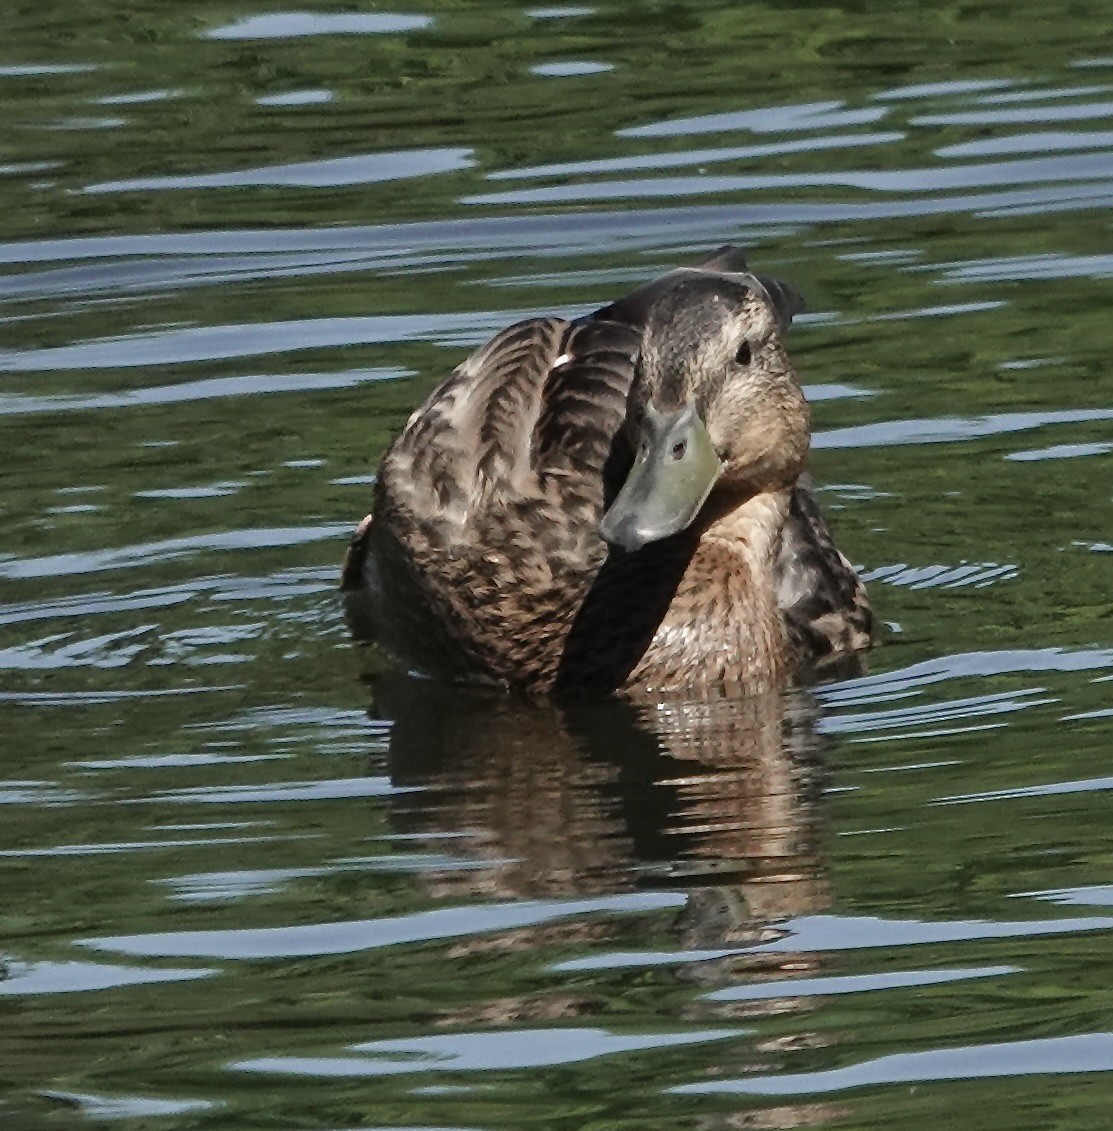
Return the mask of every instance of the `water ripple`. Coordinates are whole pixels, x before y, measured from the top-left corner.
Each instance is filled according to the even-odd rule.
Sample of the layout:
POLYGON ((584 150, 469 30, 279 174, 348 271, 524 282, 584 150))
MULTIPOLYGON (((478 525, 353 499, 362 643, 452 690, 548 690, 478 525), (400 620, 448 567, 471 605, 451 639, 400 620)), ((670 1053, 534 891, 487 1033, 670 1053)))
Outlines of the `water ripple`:
POLYGON ((1113 667, 1113 649, 1079 649, 1045 648, 1041 649, 1008 649, 957 653, 921 662, 890 671, 855 678, 818 688, 816 693, 831 706, 871 705, 891 699, 905 698, 919 689, 950 680, 1025 673, 1098 671, 1113 667))
POLYGON ((197 401, 290 392, 311 392, 354 388, 367 382, 401 379, 412 375, 412 371, 400 368, 370 368, 331 373, 269 374, 207 379, 94 394, 62 394, 46 396, 28 396, 16 394, 0 394, 0 416, 56 412, 90 411, 188 403, 197 401))
POLYGON ((685 896, 671 893, 640 893, 590 899, 524 901, 445 908, 388 918, 280 927, 168 932, 155 934, 92 938, 77 941, 77 945, 117 953, 150 957, 203 957, 232 960, 307 957, 353 953, 390 946, 425 942, 535 926, 568 917, 603 913, 632 914, 677 908, 685 903, 685 896))
POLYGON ((83 992, 130 986, 194 980, 213 976, 219 972, 214 969, 190 968, 186 969, 125 967, 97 963, 73 961, 58 962, 44 961, 25 964, 17 962, 5 963, 5 972, 0 984, 0 996, 31 995, 83 992))
POLYGON ((185 1115, 217 1110, 222 1104, 206 1100, 181 1100, 135 1096, 107 1096, 51 1090, 43 1090, 38 1095, 77 1109, 87 1118, 95 1120, 134 1120, 185 1115))
POLYGON ((356 248, 349 250, 282 252, 264 250, 256 254, 188 253, 172 256, 158 254, 139 259, 117 259, 109 264, 80 262, 74 266, 0 276, 0 296, 14 301, 37 300, 52 296, 71 298, 161 292, 232 282, 244 282, 376 270, 397 271, 456 265, 465 260, 479 258, 478 252, 469 255, 417 254, 356 248))
POLYGON ((792 919, 783 925, 779 939, 742 949, 742 953, 765 952, 790 953, 840 951, 924 945, 1004 938, 1038 937, 1049 935, 1113 929, 1113 918, 1105 917, 1027 921, 993 921, 961 920, 928 922, 913 920, 898 920, 867 916, 814 915, 792 919))
POLYGON ((876 93, 873 97, 875 101, 888 101, 915 100, 955 96, 1012 87, 1018 84, 1014 79, 957 79, 930 83, 918 84, 894 88, 876 93))
POLYGON ((174 853, 185 847, 221 847, 233 845, 256 845, 308 838, 301 835, 248 835, 236 836, 189 838, 165 840, 65 844, 39 848, 11 849, 0 850, 0 858, 21 859, 74 857, 97 857, 123 854, 128 855, 138 852, 168 850, 174 853))
POLYGON ((255 187, 328 188, 402 180, 467 169, 474 165, 474 151, 467 148, 431 148, 372 153, 231 171, 183 175, 163 175, 88 184, 83 191, 87 194, 169 190, 255 187))
POLYGON ((933 804, 942 805, 956 805, 992 801, 1054 796, 1103 791, 1113 789, 1113 776, 1072 781, 1062 781, 1038 785, 1019 787, 940 797, 934 800, 933 804))
POLYGON ((138 799, 137 803, 238 804, 307 802, 389 796, 411 791, 412 787, 398 787, 392 785, 388 777, 362 776, 339 779, 324 779, 315 781, 262 783, 251 786, 201 786, 159 791, 146 798, 138 799))
POLYGON ((233 550, 284 547, 337 538, 350 533, 350 523, 333 524, 318 526, 284 527, 218 531, 211 534, 182 537, 126 547, 81 553, 67 553, 37 558, 11 559, 0 561, 0 576, 17 579, 66 576, 140 567, 156 562, 180 560, 201 552, 221 552, 233 550))
POLYGON ((244 684, 226 684, 222 685, 198 685, 185 687, 153 689, 111 689, 100 691, 70 691, 48 692, 37 691, 15 692, 0 691, 0 703, 8 703, 39 708, 44 707, 56 707, 70 710, 74 707, 168 697, 187 696, 217 692, 239 692, 244 690, 244 684))
POLYGON ((1035 90, 1024 90, 984 95, 975 100, 983 104, 1004 104, 1038 102, 1074 98, 1090 97, 1107 94, 1113 91, 1113 86, 1106 84, 1084 86, 1042 88, 1035 90))
POLYGON ((1006 460, 1018 462, 1028 462, 1076 458, 1107 454, 1113 451, 1113 442, 1061 444, 1039 449, 1020 451, 1004 455, 1006 460))
MULTIPOLYGON (((1113 917, 1097 917, 1032 921, 998 921, 958 920, 933 922, 885 919, 868 916, 810 915, 790 919, 764 929, 769 940, 746 946, 675 951, 629 951, 600 953, 552 964, 549 969, 559 972, 594 972, 713 961, 725 957, 769 953, 790 955, 912 946, 949 944, 993 939, 1028 938, 1113 929, 1113 917)), ((208 953, 127 951, 151 957, 221 957, 208 953)))
POLYGON ((92 72, 99 68, 99 64, 60 64, 50 63, 38 64, 27 63, 0 65, 0 78, 9 77, 33 77, 60 75, 80 74, 92 72))
POLYGON ((91 100, 98 105, 140 105, 159 102, 183 97, 187 92, 183 89, 152 89, 111 95, 101 95, 91 100))
POLYGON ((260 96, 255 99, 257 105, 268 107, 294 107, 326 104, 333 100, 333 93, 325 89, 311 89, 284 92, 271 95, 260 96))
POLYGON ((213 601, 247 601, 256 600, 281 601, 336 590, 337 570, 329 568, 292 568, 261 576, 222 575, 214 577, 199 577, 180 584, 119 594, 102 591, 0 605, 0 625, 158 609, 172 608, 188 602, 203 594, 210 594, 213 601))
POLYGON ((910 444, 948 443, 1029 430, 1050 425, 1084 423, 1113 420, 1113 409, 1069 409, 1038 412, 1002 413, 970 418, 952 417, 926 418, 888 421, 819 431, 813 437, 813 447, 823 449, 877 447, 910 444))
POLYGON ((950 158, 981 157, 1035 153, 1049 153, 1076 150, 1113 148, 1113 131, 1039 131, 984 138, 940 147, 935 150, 936 156, 950 158))
POLYGON ((878 192, 922 195, 926 192, 1071 181, 1108 181, 1113 179, 1113 152, 1082 153, 1067 160, 1060 156, 980 164, 923 167, 881 171, 854 170, 807 173, 669 177, 605 181, 474 195, 461 198, 461 203, 474 205, 537 204, 589 200, 593 201, 779 190, 842 187, 878 192))
POLYGON ((912 566, 900 563, 859 571, 864 582, 879 581, 886 584, 917 590, 940 588, 986 587, 1002 581, 1014 579, 1018 574, 1018 566, 1011 564, 985 563, 961 563, 956 566, 937 564, 925 566, 912 566))
MULTIPOLYGON (((0 352, 0 372, 32 372, 52 370, 145 367, 229 359, 310 349, 423 340, 449 345, 481 341, 513 321, 554 312, 532 310, 524 311, 487 311, 474 313, 340 317, 198 327, 162 331, 119 338, 94 340, 73 345, 34 350, 0 352)), ((352 381, 349 375, 341 375, 341 380, 352 381)))
POLYGON ((595 9, 587 7, 563 6, 554 6, 552 7, 545 7, 526 9, 524 14, 535 20, 547 20, 589 16, 594 14, 595 9))
POLYGON ((1094 906, 1113 907, 1113 884, 1092 886, 1016 893, 1014 898, 1035 898, 1061 905, 1076 906, 1094 906))
POLYGON ((836 100, 757 109, 736 111, 666 121, 617 130, 616 137, 672 137, 741 130, 763 133, 787 132, 836 128, 874 123, 885 117, 889 110, 884 107, 846 108, 844 103, 836 100))
POLYGON ((26 671, 88 666, 104 669, 125 666, 148 647, 146 639, 136 643, 123 643, 137 636, 146 637, 157 629, 157 625, 142 625, 134 628, 83 639, 75 639, 72 633, 52 635, 20 645, 0 648, 0 669, 26 671))
POLYGON ((582 61, 551 62, 532 65, 529 69, 532 74, 539 77, 578 77, 606 73, 614 70, 613 64, 586 60, 582 61))
POLYGON ((938 985, 959 981, 996 977, 1023 972, 1022 967, 1003 965, 999 966, 952 969, 900 971, 886 973, 792 979, 729 986, 703 995, 703 1000, 718 1001, 750 1001, 807 996, 824 996, 938 985))
POLYGON ((296 726, 308 727, 315 730, 328 728, 334 735, 365 735, 377 725, 361 710, 341 710, 320 706, 316 707, 281 705, 254 707, 228 720, 214 720, 199 724, 189 724, 190 728, 228 732, 256 733, 265 728, 284 729, 296 726))
POLYGON ((795 1095, 834 1092, 859 1087, 931 1081, 1113 1071, 1113 1032, 960 1047, 886 1056, 844 1068, 818 1072, 717 1080, 669 1088, 673 1094, 716 1094, 795 1095))
POLYGON ((995 693, 887 710, 828 716, 820 721, 818 730, 831 734, 859 734, 955 721, 970 718, 978 719, 1000 714, 1007 714, 1058 701, 1054 698, 1038 697, 1044 688, 1031 688, 1023 690, 995 693))
POLYGON ((1113 116, 1113 102, 1099 102, 1076 105, 1028 106, 1018 109, 991 109, 953 112, 942 114, 923 115, 910 119, 910 124, 924 126, 1027 124, 1035 123, 1088 120, 1113 116))
POLYGON ((271 13, 243 18, 235 22, 204 32, 202 37, 213 40, 248 40, 287 39, 327 35, 369 35, 393 34, 426 29, 433 25, 432 16, 379 12, 355 12, 325 13, 292 11, 271 13))
POLYGON ((487 259, 526 254, 545 258, 585 252, 597 257, 618 251, 629 257, 641 249, 659 254, 661 247, 721 242, 724 237, 745 238, 747 227, 865 221, 1022 207, 1045 208, 1064 203, 1080 208, 1113 192, 1107 182, 1088 188, 1078 185, 1008 192, 992 192, 856 203, 830 200, 777 203, 744 203, 576 212, 573 224, 565 213, 525 214, 334 228, 217 229, 189 232, 57 238, 0 242, 0 263, 14 264, 180 255, 194 256, 366 250, 380 256, 435 254, 446 264, 458 261, 461 252, 487 259))
POLYGON ((572 176, 642 170, 657 170, 748 159, 756 159, 794 153, 807 153, 825 150, 892 143, 903 139, 904 134, 891 132, 824 136, 754 145, 609 158, 496 171, 486 174, 486 179, 492 181, 572 176))
POLYGON ((37 807, 47 807, 67 805, 91 798, 93 794, 87 792, 64 788, 54 781, 0 781, 0 805, 29 805, 37 807))
POLYGON ((171 889, 171 899, 185 903, 236 902, 245 898, 277 892, 294 880, 313 878, 351 871, 374 873, 415 873, 432 874, 463 871, 475 871, 491 867, 492 861, 488 858, 477 860, 430 853, 410 853, 339 859, 325 865, 312 867, 231 870, 197 873, 153 881, 171 889))
POLYGON ((503 1032, 462 1032, 425 1037, 372 1041, 350 1047, 359 1056, 296 1057, 288 1056, 255 1058, 229 1064, 233 1070, 319 1077, 362 1077, 431 1072, 510 1071, 574 1064, 607 1056, 723 1040, 744 1035, 749 1031, 740 1029, 621 1035, 603 1029, 568 1028, 560 1029, 514 1029, 503 1032))
MULTIPOLYGON (((1113 255, 1074 255, 1043 254, 975 260, 934 266, 930 270, 942 273, 941 283, 995 282, 1048 279, 1107 278, 1113 275, 1113 255)), ((925 270, 917 267, 911 270, 925 270)))

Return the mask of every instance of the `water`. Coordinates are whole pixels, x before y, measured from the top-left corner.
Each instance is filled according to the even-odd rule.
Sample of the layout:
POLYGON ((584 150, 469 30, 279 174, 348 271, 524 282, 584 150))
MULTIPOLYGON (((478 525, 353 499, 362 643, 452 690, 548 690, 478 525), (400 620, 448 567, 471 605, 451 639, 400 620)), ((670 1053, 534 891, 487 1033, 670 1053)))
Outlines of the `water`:
POLYGON ((0 55, 0 961, 0 1115, 5 1128, 611 1128, 852 1127, 1107 1128, 1113 1095, 1113 864, 1108 833, 1113 729, 1113 384, 1108 374, 1113 176, 1113 69, 1105 4, 1084 0, 1067 13, 1031 3, 767 9, 719 4, 521 8, 435 3, 389 13, 307 2, 294 11, 207 2, 154 8, 91 0, 8 12, 0 55), (524 313, 583 311, 686 257, 729 240, 810 298, 791 345, 814 406, 816 474, 846 550, 865 572, 885 634, 864 677, 759 701, 533 709, 390 676, 349 645, 334 592, 346 531, 367 510, 376 457, 422 395, 473 344, 524 313))

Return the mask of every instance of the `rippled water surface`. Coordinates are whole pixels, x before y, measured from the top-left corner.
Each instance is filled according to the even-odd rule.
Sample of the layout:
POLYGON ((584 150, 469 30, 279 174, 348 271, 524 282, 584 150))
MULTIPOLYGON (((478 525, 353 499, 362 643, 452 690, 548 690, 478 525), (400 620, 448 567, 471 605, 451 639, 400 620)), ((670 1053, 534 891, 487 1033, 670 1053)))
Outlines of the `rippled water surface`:
POLYGON ((1113 379, 1110 375, 1113 171, 1113 17, 1104 1, 768 7, 707 2, 522 8, 436 0, 405 11, 306 0, 294 11, 237 0, 167 5, 9 3, 0 55, 0 1118, 4 1128, 375 1128, 1110 1127, 1113 1105, 1113 840, 1113 379), (816 479, 886 628, 867 675, 770 700, 527 708, 384 674, 348 643, 335 592, 346 531, 366 512, 377 455, 426 390, 476 342, 531 311, 582 312, 668 266, 729 240, 810 298, 792 347, 814 407, 816 479))

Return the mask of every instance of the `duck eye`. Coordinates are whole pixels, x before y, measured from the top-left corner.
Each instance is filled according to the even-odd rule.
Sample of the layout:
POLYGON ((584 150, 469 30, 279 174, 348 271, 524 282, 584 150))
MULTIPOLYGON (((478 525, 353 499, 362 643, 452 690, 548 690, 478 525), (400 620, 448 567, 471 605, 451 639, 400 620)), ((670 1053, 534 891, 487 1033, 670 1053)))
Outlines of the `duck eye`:
POLYGON ((682 459, 686 452, 686 443, 683 441, 679 441, 672 446, 671 455, 674 461, 682 459))
POLYGON ((743 341, 737 352, 735 360, 737 364, 744 366, 748 366, 752 359, 752 351, 749 341, 743 341))

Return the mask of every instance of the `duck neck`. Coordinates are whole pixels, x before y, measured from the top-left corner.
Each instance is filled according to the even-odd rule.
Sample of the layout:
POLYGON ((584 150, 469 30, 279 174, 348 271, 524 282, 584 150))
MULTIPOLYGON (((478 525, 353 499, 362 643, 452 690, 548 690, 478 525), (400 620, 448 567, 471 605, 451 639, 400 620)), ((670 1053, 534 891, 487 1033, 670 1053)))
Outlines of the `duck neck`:
POLYGON ((775 491, 734 498, 731 506, 726 499, 718 512, 702 532, 687 580, 708 592, 711 616, 720 622, 724 648, 733 658, 735 675, 754 686, 779 686, 783 672, 783 626, 776 594, 775 563, 781 532, 789 511, 790 492, 775 491))
POLYGON ((774 566, 779 534, 787 515, 790 498, 787 491, 730 497, 720 492, 705 506, 693 551, 673 600, 632 680, 660 690, 691 686, 694 673, 706 685, 743 686, 755 691, 781 687, 784 675, 784 639, 774 580, 774 566))
POLYGON ((700 533, 700 542, 726 543, 729 548, 745 557, 755 575, 755 579, 767 571, 775 556, 781 532, 788 515, 791 501, 791 492, 788 488, 747 494, 721 493, 712 496, 705 508, 705 522, 700 533))

